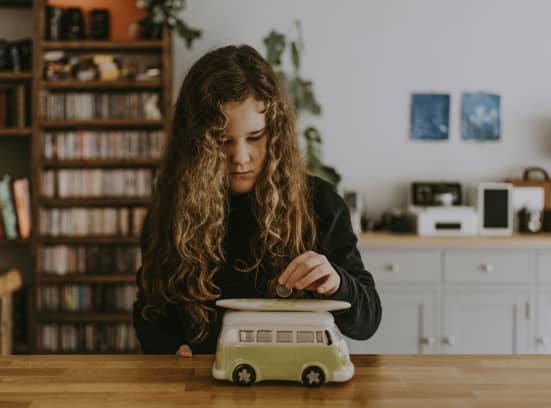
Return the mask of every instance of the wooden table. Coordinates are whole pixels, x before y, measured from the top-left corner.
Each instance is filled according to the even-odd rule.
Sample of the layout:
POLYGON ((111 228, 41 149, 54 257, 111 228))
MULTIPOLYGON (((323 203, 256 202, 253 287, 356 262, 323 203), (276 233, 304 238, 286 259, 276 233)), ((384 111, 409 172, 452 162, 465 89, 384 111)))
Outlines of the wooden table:
POLYGON ((297 383, 269 382, 243 387, 212 379, 210 371, 213 356, 197 356, 187 359, 174 356, 114 355, 19 355, 0 358, 0 407, 57 407, 62 408, 95 407, 213 407, 256 406, 281 408, 311 406, 388 408, 393 407, 421 408, 446 407, 485 407, 500 408, 551 407, 551 355, 511 356, 382 356, 372 355, 351 357, 356 367, 356 375, 350 382, 342 384, 329 384, 319 389, 308 389, 297 383))

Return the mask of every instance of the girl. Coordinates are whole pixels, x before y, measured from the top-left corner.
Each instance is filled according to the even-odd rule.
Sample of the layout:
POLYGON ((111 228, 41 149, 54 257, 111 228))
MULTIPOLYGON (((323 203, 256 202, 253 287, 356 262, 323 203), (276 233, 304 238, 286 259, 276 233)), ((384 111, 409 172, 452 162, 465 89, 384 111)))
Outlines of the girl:
POLYGON ((377 330, 381 316, 381 305, 371 274, 365 270, 358 251, 346 204, 328 183, 306 173, 296 139, 294 114, 280 83, 270 65, 250 46, 227 46, 207 53, 193 65, 183 81, 175 107, 171 136, 166 147, 155 183, 152 201, 142 230, 141 241, 143 263, 137 275, 138 294, 132 317, 137 336, 145 353, 176 353, 185 357, 195 353, 215 353, 223 311, 215 306, 216 299, 274 297, 288 290, 296 297, 339 299, 351 302, 351 309, 334 313, 336 324, 346 336, 356 339, 368 339, 377 330))

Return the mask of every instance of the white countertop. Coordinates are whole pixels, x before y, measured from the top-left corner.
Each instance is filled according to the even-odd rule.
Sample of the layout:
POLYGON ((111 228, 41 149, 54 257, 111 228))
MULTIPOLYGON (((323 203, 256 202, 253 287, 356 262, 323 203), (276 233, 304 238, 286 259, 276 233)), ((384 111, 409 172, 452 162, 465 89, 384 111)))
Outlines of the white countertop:
POLYGON ((503 248, 526 248, 530 249, 543 248, 551 249, 551 233, 521 234, 515 234, 511 236, 481 236, 459 237, 423 237, 410 233, 404 234, 385 232, 369 232, 358 235, 358 246, 379 247, 397 247, 401 248, 406 247, 418 248, 433 247, 437 248, 448 247, 456 248, 461 247, 475 248, 480 247, 486 248, 490 247, 503 248))

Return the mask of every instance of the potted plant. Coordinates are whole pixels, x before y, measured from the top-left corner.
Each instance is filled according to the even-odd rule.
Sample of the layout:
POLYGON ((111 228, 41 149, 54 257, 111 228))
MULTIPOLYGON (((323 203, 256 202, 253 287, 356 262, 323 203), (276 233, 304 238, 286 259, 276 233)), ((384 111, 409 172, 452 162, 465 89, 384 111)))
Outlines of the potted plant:
POLYGON ((179 12, 185 8, 185 0, 138 0, 136 5, 146 11, 146 16, 137 22, 139 39, 160 39, 162 34, 162 29, 165 24, 171 30, 175 30, 185 41, 188 48, 192 46, 193 41, 201 36, 201 30, 196 29, 189 26, 178 16, 179 12))

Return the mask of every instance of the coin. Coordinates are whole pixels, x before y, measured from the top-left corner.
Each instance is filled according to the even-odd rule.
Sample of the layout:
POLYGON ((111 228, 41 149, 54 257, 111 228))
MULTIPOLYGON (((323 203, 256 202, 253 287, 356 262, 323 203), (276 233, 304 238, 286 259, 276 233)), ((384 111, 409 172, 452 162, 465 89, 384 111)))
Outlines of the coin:
POLYGON ((293 294, 294 290, 292 289, 290 289, 283 285, 279 284, 276 287, 276 292, 279 297, 285 298, 289 297, 293 294))

